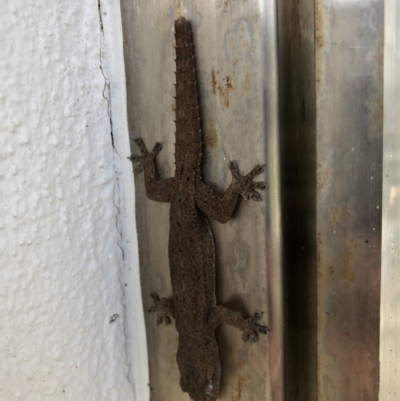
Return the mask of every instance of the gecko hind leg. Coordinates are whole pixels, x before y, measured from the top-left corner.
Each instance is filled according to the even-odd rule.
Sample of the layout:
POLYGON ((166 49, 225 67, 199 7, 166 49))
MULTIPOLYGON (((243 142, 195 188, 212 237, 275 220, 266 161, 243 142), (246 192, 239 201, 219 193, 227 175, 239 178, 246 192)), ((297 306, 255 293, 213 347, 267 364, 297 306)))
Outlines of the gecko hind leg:
POLYGON ((224 323, 228 324, 237 328, 242 331, 242 341, 258 342, 258 333, 264 334, 268 334, 270 330, 265 326, 257 324, 257 321, 262 318, 263 313, 257 310, 251 318, 245 319, 235 312, 225 307, 221 306, 215 306, 211 311, 209 317, 209 323, 212 327, 216 328, 219 324, 224 323))
POLYGON ((156 292, 151 292, 151 296, 154 302, 154 306, 150 307, 149 312, 153 313, 157 313, 157 325, 164 323, 169 326, 172 322, 171 318, 175 318, 175 309, 172 298, 160 298, 156 292))

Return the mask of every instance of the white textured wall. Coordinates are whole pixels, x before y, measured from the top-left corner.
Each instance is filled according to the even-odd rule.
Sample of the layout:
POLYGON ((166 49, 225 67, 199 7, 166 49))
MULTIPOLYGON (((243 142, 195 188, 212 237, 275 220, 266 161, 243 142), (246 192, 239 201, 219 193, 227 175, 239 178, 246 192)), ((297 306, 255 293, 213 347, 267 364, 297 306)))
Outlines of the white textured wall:
POLYGON ((138 277, 132 168, 126 157, 129 153, 126 112, 119 2, 113 0, 69 0, 2 0, 0 15, 0 341, 0 400, 54 401, 58 400, 91 401, 147 400, 147 360, 138 277), (112 324, 109 318, 114 314, 120 315, 112 324))

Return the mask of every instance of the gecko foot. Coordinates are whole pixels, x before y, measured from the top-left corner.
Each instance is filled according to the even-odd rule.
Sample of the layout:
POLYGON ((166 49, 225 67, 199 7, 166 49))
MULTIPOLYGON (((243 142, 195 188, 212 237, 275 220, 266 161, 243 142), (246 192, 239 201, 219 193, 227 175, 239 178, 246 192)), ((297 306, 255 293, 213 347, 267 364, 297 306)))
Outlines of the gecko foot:
POLYGON ((151 296, 154 302, 154 306, 150 307, 149 310, 150 313, 157 313, 157 325, 164 323, 168 326, 172 323, 171 317, 173 318, 175 314, 175 310, 172 299, 162 298, 160 299, 157 293, 153 292, 152 291, 151 296))
POLYGON ((266 326, 258 325, 256 321, 260 320, 263 315, 263 313, 259 311, 256 311, 253 316, 247 319, 243 318, 242 316, 228 308, 218 305, 211 309, 209 317, 209 323, 211 327, 215 329, 219 324, 224 323, 228 324, 237 328, 242 332, 242 341, 249 341, 253 343, 258 340, 258 333, 264 334, 268 334, 269 330, 266 326))
POLYGON ((258 165, 253 168, 252 171, 244 176, 240 176, 237 163, 234 161, 230 161, 229 168, 232 174, 233 180, 239 187, 239 192, 242 197, 246 200, 251 199, 255 201, 261 201, 261 195, 256 190, 263 190, 267 187, 266 183, 261 181, 257 182, 252 181, 254 177, 263 173, 265 166, 263 165, 258 165))
POLYGON ((144 164, 146 164, 153 165, 155 157, 156 157, 158 153, 162 150, 162 146, 161 143, 157 142, 155 144, 152 151, 148 152, 142 139, 143 138, 138 138, 134 140, 134 141, 138 146, 140 150, 141 154, 140 156, 136 155, 131 155, 128 159, 136 163, 140 163, 140 165, 134 170, 137 172, 141 172, 143 169, 144 164))
POLYGON ((249 342, 253 343, 258 341, 258 333, 264 334, 264 335, 268 334, 269 331, 268 327, 260 325, 256 323, 262 317, 263 313, 264 312, 258 311, 256 311, 252 317, 246 320, 247 326, 248 324, 248 329, 244 330, 242 334, 242 340, 246 342, 247 341, 251 341, 249 342))

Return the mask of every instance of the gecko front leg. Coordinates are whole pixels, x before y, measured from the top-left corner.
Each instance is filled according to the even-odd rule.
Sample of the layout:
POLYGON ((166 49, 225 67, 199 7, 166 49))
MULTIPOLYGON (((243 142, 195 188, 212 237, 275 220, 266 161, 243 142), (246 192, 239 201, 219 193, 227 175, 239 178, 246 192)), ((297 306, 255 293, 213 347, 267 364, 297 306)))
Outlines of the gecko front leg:
POLYGON ((255 342, 258 341, 258 333, 264 334, 268 334, 269 330, 266 326, 259 325, 257 322, 262 317, 263 313, 257 310, 251 318, 245 319, 235 312, 225 307, 221 306, 216 306, 211 309, 209 317, 209 323, 211 327, 215 329, 219 325, 222 323, 226 323, 239 329, 242 331, 242 340, 245 341, 255 342))
POLYGON ((160 180, 156 179, 156 173, 155 158, 162 148, 161 143, 157 142, 154 146, 152 151, 148 152, 142 139, 138 138, 133 141, 138 145, 141 152, 141 156, 133 155, 128 158, 133 162, 139 162, 143 168, 144 172, 146 193, 147 197, 152 200, 160 202, 170 202, 170 186, 172 179, 168 179, 160 180))
POLYGON ((242 196, 246 200, 253 199, 251 200, 260 201, 261 197, 257 190, 264 190, 267 186, 265 182, 257 182, 253 181, 253 178, 262 173, 265 166, 261 165, 257 165, 251 172, 244 176, 240 176, 238 170, 237 162, 231 161, 228 166, 232 174, 232 181, 222 198, 221 198, 206 184, 199 180, 196 189, 196 204, 205 215, 222 223, 226 223, 231 217, 236 206, 239 196, 242 196))

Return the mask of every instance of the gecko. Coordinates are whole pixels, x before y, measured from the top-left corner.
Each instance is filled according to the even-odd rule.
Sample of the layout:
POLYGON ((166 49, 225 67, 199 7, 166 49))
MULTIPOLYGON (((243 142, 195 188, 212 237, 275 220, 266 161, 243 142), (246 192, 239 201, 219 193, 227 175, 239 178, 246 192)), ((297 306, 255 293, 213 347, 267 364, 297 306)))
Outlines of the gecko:
POLYGON ((163 146, 157 141, 151 152, 147 151, 144 141, 140 138, 134 139, 140 150, 140 155, 129 156, 132 162, 140 163, 140 171, 144 172, 145 189, 147 198, 153 201, 170 203, 169 236, 168 253, 172 294, 172 298, 161 298, 154 291, 151 295, 154 301, 153 311, 158 312, 157 323, 169 324, 174 319, 179 339, 176 358, 180 374, 180 387, 195 401, 214 401, 218 399, 221 371, 218 347, 215 332, 218 325, 225 323, 236 327, 242 331, 242 340, 253 342, 258 341, 258 333, 267 334, 270 329, 256 322, 262 317, 262 312, 256 311, 252 317, 245 319, 237 313, 216 303, 216 262, 214 238, 210 226, 208 217, 223 223, 228 222, 234 211, 240 196, 247 200, 260 201, 261 197, 257 190, 264 190, 267 183, 252 179, 264 171, 264 165, 257 165, 248 175, 240 176, 237 163, 232 160, 228 166, 232 174, 232 180, 224 195, 220 197, 202 180, 201 169, 203 144, 197 87, 195 59, 191 25, 183 16, 175 21, 176 75, 176 94, 175 173, 173 177, 166 179, 158 179, 155 159, 163 146))

